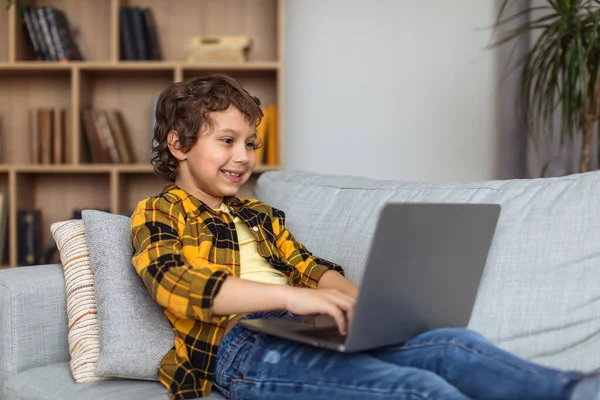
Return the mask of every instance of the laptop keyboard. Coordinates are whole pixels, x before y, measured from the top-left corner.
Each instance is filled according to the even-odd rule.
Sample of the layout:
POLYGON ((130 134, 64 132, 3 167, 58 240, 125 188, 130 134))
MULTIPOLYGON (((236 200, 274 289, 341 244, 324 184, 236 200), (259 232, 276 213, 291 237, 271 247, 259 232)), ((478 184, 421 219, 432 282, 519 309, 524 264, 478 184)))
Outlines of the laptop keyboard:
POLYGON ((296 333, 313 338, 331 341, 336 343, 343 344, 346 342, 346 336, 340 334, 337 327, 326 327, 328 328, 311 329, 301 330, 294 332, 296 333))

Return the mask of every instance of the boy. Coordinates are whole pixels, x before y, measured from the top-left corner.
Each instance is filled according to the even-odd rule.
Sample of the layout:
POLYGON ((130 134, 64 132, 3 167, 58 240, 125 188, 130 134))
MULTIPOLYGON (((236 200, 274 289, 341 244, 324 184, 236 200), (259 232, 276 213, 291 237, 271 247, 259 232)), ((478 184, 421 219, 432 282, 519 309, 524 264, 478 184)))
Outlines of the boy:
POLYGON ((342 334, 346 332, 346 315, 350 321, 359 288, 344 277, 340 266, 314 256, 286 230, 284 213, 257 200, 235 198, 241 185, 248 180, 256 163, 255 150, 261 145, 255 133, 262 116, 260 102, 229 77, 215 75, 173 84, 162 92, 157 103, 153 165, 157 173, 172 182, 159 195, 140 201, 132 217, 133 264, 153 297, 163 308, 174 329, 175 345, 163 359, 159 371, 159 379, 168 389, 172 400, 207 396, 214 386, 226 396, 235 398, 390 399, 426 398, 431 399, 595 399, 589 392, 598 386, 597 378, 586 379, 581 373, 555 371, 519 359, 499 349, 472 331, 456 329, 427 332, 401 345, 358 354, 339 354, 251 332, 236 323, 242 318, 327 314, 335 319, 342 334))

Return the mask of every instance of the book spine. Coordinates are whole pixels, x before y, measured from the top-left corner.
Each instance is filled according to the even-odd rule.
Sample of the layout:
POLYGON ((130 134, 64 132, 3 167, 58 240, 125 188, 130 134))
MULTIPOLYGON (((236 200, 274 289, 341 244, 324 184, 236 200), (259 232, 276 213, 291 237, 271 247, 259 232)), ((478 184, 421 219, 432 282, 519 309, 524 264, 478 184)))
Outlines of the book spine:
POLYGON ((40 140, 39 136, 40 132, 39 125, 39 114, 37 109, 29 109, 30 125, 30 129, 31 149, 31 156, 30 154, 32 164, 40 164, 40 140))
POLYGON ((84 129, 83 129, 87 138, 88 146, 90 151, 91 157, 91 161, 94 163, 100 163, 104 162, 102 146, 101 142, 96 130, 94 122, 93 111, 89 109, 81 111, 81 118, 83 123, 84 129))
POLYGON ((63 61, 68 60, 68 56, 62 42, 59 34, 58 25, 56 20, 54 11, 53 7, 43 7, 46 17, 52 41, 54 45, 56 52, 58 60, 63 61))
POLYGON ((121 7, 119 11, 119 32, 121 52, 121 59, 127 61, 131 61, 136 59, 135 50, 135 46, 132 31, 130 16, 128 11, 128 7, 121 7))
POLYGON ((58 61, 58 56, 52 40, 48 20, 47 20, 45 11, 43 7, 38 7, 40 8, 36 8, 39 24, 40 25, 46 47, 48 51, 49 60, 54 61, 58 61))
POLYGON ((73 162, 72 142, 72 138, 71 115, 71 110, 68 108, 64 109, 61 115, 63 119, 64 135, 64 142, 63 140, 64 147, 63 151, 64 161, 67 165, 73 162))
POLYGON ((148 55, 150 60, 162 60, 162 51, 157 31, 156 22, 154 14, 151 8, 142 9, 142 13, 144 18, 145 26, 146 40, 148 51, 148 55))
POLYGON ((70 60, 81 60, 80 55, 78 58, 78 52, 76 52, 76 46, 74 40, 70 31, 70 27, 67 19, 64 13, 60 10, 56 8, 53 8, 53 12, 57 27, 59 39, 64 50, 66 58, 70 60))
POLYGON ((38 112, 39 134, 40 154, 40 160, 42 164, 50 164, 52 159, 53 128, 53 114, 52 109, 39 109, 38 112))
POLYGON ((145 31, 145 25, 144 18, 141 11, 140 7, 132 7, 127 10, 130 14, 130 19, 132 23, 132 31, 134 40, 136 60, 149 60, 148 55, 145 31))
POLYGON ((109 125, 105 111, 97 111, 97 115, 98 123, 105 141, 109 154, 111 162, 115 163, 119 163, 120 159, 116 144, 114 139, 114 135, 109 125))
POLYGON ((41 212, 38 210, 20 210, 17 215, 18 237, 18 264, 26 266, 39 264, 41 212))
POLYGON ((30 18, 40 49, 42 55, 44 60, 51 60, 51 55, 46 43, 44 37, 37 10, 37 7, 33 6, 27 6, 25 10, 29 14, 30 18))
POLYGON ((35 31, 35 27, 33 23, 31 13, 30 15, 31 7, 26 5, 23 10, 23 18, 30 41, 34 50, 36 56, 36 60, 44 60, 45 58, 39 43, 37 35, 35 31))
POLYGON ((95 134, 100 144, 100 148, 92 149, 92 152, 97 151, 101 152, 101 158, 103 163, 111 163, 112 161, 110 153, 106 139, 103 133, 103 130, 99 118, 99 112, 96 110, 91 110, 90 112, 94 129, 95 134))
POLYGON ((54 112, 54 122, 53 141, 52 143, 53 147, 52 162, 55 164, 63 164, 63 152, 64 130, 64 118, 62 114, 64 114, 64 110, 57 108, 53 110, 54 112))
POLYGON ((120 162, 125 163, 131 163, 133 158, 128 147, 126 135, 125 128, 121 125, 119 115, 120 114, 118 110, 107 110, 106 113, 107 120, 114 137, 115 142, 119 156, 120 162))

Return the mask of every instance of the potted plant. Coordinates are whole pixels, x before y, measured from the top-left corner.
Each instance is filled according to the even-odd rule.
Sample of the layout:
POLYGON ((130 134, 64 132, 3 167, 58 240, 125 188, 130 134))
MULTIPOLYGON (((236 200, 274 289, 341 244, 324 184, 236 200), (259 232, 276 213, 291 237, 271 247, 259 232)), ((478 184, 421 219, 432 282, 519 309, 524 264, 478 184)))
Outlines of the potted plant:
POLYGON ((495 26, 495 33, 498 28, 528 14, 528 21, 519 26, 510 29, 491 46, 501 46, 527 35, 534 39, 531 47, 523 59, 519 61, 522 65, 520 97, 528 124, 528 131, 536 139, 543 133, 552 134, 552 121, 557 111, 561 118, 560 131, 561 143, 580 135, 582 139, 582 148, 579 164, 579 172, 590 171, 591 149, 595 123, 600 119, 600 81, 598 77, 600 60, 600 0, 553 0, 537 1, 538 5, 530 5, 525 9, 507 16, 511 3, 523 0, 502 0, 495 26))

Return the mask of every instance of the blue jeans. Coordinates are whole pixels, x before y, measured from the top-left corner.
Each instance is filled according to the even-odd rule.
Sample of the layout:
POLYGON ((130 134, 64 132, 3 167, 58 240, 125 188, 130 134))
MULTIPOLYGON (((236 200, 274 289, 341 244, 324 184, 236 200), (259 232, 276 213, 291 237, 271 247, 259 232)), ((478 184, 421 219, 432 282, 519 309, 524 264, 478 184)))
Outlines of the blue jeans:
MULTIPOLYGON (((317 348, 253 332, 237 324, 224 338, 219 348, 215 378, 215 387, 230 399, 343 399, 347 400, 360 399, 429 399, 433 400, 494 399, 504 400, 517 399, 537 400, 568 399, 571 387, 584 376, 577 372, 564 372, 540 366, 516 357, 496 347, 479 334, 468 329, 443 329, 426 332, 401 345, 364 352, 345 354, 317 348)), ((291 315, 284 311, 274 311, 267 313, 253 313, 244 318, 267 318, 291 315)))

